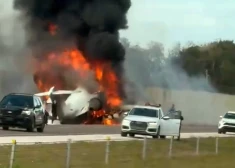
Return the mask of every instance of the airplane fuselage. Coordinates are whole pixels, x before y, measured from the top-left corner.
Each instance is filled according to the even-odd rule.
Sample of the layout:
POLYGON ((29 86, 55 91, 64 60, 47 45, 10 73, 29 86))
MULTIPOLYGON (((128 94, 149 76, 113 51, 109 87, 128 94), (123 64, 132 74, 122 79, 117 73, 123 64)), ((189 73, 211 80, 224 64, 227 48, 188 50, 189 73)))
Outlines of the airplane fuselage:
POLYGON ((77 117, 89 111, 90 103, 90 102, 93 98, 97 98, 99 96, 96 94, 90 94, 84 89, 79 88, 80 92, 76 92, 71 94, 65 101, 63 105, 63 109, 65 117, 66 116, 77 117))
POLYGON ((90 94, 86 89, 82 88, 77 88, 77 89, 73 91, 65 90, 59 90, 55 91, 53 86, 48 92, 37 93, 36 95, 41 96, 49 96, 51 100, 52 103, 56 102, 56 112, 58 116, 60 119, 67 118, 73 119, 74 118, 78 118, 85 115, 90 112, 99 110, 104 107, 104 102, 106 102, 102 98, 101 94, 97 93, 90 94))

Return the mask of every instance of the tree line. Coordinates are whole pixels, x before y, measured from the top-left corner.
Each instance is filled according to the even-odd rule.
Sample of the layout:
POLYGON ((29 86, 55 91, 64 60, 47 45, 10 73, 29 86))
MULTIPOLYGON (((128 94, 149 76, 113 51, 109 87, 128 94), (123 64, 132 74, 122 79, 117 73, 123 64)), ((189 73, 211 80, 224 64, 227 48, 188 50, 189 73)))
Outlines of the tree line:
POLYGON ((190 43, 186 46, 182 46, 178 43, 171 49, 166 51, 163 44, 158 42, 150 42, 148 47, 144 48, 138 45, 132 45, 125 37, 120 40, 126 49, 126 58, 125 67, 128 80, 129 79, 140 88, 151 87, 157 86, 172 89, 184 89, 208 91, 230 94, 235 94, 235 78, 232 77, 235 73, 235 44, 233 41, 225 40, 220 40, 201 45, 190 43))

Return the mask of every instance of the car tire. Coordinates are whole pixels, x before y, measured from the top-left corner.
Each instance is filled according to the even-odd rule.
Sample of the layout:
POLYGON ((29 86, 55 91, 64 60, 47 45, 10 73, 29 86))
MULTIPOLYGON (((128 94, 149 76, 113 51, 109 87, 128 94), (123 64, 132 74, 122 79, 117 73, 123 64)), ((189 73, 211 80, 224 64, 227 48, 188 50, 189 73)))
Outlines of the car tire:
POLYGON ((9 130, 9 127, 7 126, 3 126, 2 129, 5 130, 9 130))
POLYGON ((129 136, 131 137, 135 137, 135 134, 134 133, 130 133, 129 136))
POLYGON ((167 137, 164 135, 160 135, 160 139, 165 139, 167 137))
POLYGON ((159 138, 160 132, 160 125, 158 128, 157 134, 152 136, 152 138, 157 139, 159 138))
POLYGON ((226 134, 226 131, 225 131, 218 129, 218 134, 226 134))
POLYGON ((179 136, 178 135, 176 140, 179 141, 180 141, 181 137, 180 138, 180 133, 179 136))
POLYGON ((44 132, 45 125, 44 121, 41 126, 38 128, 37 127, 37 132, 42 132, 40 133, 44 132))
POLYGON ((27 132, 33 132, 35 127, 35 121, 36 120, 32 119, 30 125, 27 129, 27 132))
POLYGON ((127 137, 127 133, 123 132, 121 132, 121 136, 123 137, 127 137))

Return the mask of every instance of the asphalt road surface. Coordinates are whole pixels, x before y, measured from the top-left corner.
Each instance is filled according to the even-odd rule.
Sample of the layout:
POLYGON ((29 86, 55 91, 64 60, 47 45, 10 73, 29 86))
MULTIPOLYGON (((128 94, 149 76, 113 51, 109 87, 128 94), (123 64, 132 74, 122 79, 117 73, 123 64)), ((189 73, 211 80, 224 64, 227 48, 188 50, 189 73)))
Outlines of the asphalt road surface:
MULTIPOLYGON (((0 129, 0 137, 7 136, 45 136, 64 135, 80 135, 99 134, 119 134, 120 132, 120 126, 115 126, 95 125, 47 125, 43 133, 33 132, 31 133, 24 130, 18 129, 11 129, 7 131, 0 129)), ((217 127, 215 126, 186 125, 182 125, 182 133, 197 133, 202 132, 200 133, 211 132, 217 132, 217 127)))

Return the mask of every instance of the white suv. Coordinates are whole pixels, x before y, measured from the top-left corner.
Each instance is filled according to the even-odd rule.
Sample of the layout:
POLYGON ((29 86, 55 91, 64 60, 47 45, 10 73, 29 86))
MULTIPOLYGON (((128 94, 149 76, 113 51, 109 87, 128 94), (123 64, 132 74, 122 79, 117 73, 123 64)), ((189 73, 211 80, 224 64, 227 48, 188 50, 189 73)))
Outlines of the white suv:
POLYGON ((126 116, 124 118, 121 125, 121 136, 127 136, 129 133, 129 136, 134 137, 136 133, 137 134, 142 135, 149 135, 153 137, 154 138, 158 138, 160 135, 160 138, 164 138, 167 136, 177 136, 179 140, 180 138, 181 119, 181 112, 180 115, 176 112, 169 113, 165 116, 161 108, 162 107, 148 106, 135 106, 135 107, 130 110, 130 111, 125 113, 126 116))
POLYGON ((220 116, 221 119, 218 124, 218 132, 219 134, 223 133, 225 134, 227 132, 235 132, 235 112, 233 111, 228 111, 224 116, 220 116))

